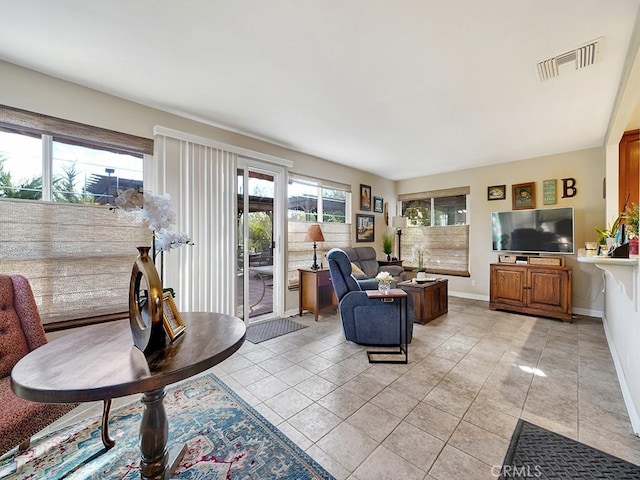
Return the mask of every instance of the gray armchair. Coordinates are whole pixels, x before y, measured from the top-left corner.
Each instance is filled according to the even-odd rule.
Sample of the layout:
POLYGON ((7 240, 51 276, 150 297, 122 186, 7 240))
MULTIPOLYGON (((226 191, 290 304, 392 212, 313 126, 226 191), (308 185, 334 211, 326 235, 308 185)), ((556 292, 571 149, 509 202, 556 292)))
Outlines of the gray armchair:
MULTIPOLYGON (((338 300, 339 311, 342 321, 346 339, 359 344, 368 345, 397 345, 400 337, 398 316, 399 310, 396 302, 401 301, 396 298, 391 302, 382 302, 378 299, 369 299, 366 293, 351 273, 351 263, 349 258, 343 250, 335 248, 329 251, 327 256, 332 283, 338 300)), ((402 334, 404 339, 404 329, 407 328, 407 340, 411 343, 414 317, 413 300, 411 294, 407 298, 407 321, 403 328, 402 334)))
POLYGON ((404 270, 402 266, 388 265, 384 266, 380 266, 378 262, 376 250, 373 247, 368 246, 364 247, 347 247, 342 249, 349 259, 349 261, 359 268, 363 272, 360 276, 356 274, 354 276, 364 290, 377 289, 377 282, 372 280, 380 271, 385 271, 391 274, 396 282, 404 280, 404 270))

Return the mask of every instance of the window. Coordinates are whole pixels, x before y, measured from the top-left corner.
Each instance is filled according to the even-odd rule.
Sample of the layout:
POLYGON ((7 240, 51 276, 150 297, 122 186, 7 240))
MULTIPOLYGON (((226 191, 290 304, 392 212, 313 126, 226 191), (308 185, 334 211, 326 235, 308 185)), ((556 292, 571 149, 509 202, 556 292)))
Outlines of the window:
POLYGON ((312 265, 313 245, 304 241, 309 225, 313 223, 320 223, 325 242, 319 243, 317 253, 318 263, 327 268, 325 254, 331 248, 350 245, 351 185, 290 173, 288 186, 288 288, 298 288, 298 268, 308 268, 312 265))
POLYGON ((67 203, 100 204, 113 204, 118 192, 130 188, 142 188, 142 155, 134 155, 109 151, 100 148, 74 145, 56 140, 51 136, 44 134, 40 136, 19 134, 0 127, 0 197, 52 201, 67 203))
POLYGON ((347 223, 347 196, 350 196, 350 186, 337 184, 333 182, 319 180, 292 174, 290 177, 288 193, 288 220, 312 222, 335 223, 347 223))
POLYGON ((136 246, 150 243, 149 231, 129 217, 122 216, 105 206, 112 203, 117 190, 142 186, 143 156, 153 153, 153 141, 0 105, 0 261, 3 266, 2 273, 24 275, 30 281, 46 330, 83 323, 88 317, 96 320, 126 315, 131 267, 136 255, 136 246))
POLYGON ((469 193, 469 187, 460 188, 400 195, 402 216, 407 217, 408 228, 404 229, 401 239, 402 243, 402 252, 409 252, 404 255, 404 266, 418 266, 410 253, 415 245, 425 245, 429 252, 426 262, 427 270, 434 273, 469 276, 469 230, 467 222, 467 197, 469 193))

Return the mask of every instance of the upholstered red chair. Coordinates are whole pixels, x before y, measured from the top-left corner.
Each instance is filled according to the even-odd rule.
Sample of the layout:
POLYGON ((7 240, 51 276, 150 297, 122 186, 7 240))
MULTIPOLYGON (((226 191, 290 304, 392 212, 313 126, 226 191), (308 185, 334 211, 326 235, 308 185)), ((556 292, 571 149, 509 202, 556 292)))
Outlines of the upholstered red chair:
POLYGON ((32 436, 74 408, 77 404, 50 404, 31 402, 18 397, 11 391, 10 374, 13 367, 23 356, 47 342, 39 314, 30 285, 25 277, 18 275, 0 275, 0 456, 18 445, 22 449, 27 449, 32 436))

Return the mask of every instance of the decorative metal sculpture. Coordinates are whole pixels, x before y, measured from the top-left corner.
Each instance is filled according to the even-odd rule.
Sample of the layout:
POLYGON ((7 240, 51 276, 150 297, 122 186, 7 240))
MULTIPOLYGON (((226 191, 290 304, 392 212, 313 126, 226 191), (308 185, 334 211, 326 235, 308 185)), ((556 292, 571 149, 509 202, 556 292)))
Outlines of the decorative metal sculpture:
POLYGON ((149 254, 150 247, 138 247, 139 255, 134 264, 132 269, 129 292, 129 316, 134 345, 146 355, 152 353, 166 345, 166 337, 163 325, 163 293, 162 284, 154 264, 149 254))

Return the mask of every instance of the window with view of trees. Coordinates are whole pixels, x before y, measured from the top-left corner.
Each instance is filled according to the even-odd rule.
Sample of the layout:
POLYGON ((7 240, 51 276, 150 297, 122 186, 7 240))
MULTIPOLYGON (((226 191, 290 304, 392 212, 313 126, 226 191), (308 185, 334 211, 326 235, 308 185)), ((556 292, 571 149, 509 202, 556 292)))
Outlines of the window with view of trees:
POLYGON ((39 136, 14 133, 5 128, 0 128, 0 197, 88 204, 113 205, 117 192, 131 188, 142 189, 142 155, 135 155, 110 151, 97 147, 79 146, 56 140, 50 135, 43 134, 39 136))
POLYGON ((415 245, 421 245, 426 247, 429 253, 426 257, 426 265, 427 271, 444 274, 469 276, 469 230, 467 220, 467 199, 469 192, 469 186, 459 188, 399 195, 398 199, 401 203, 402 215, 407 218, 408 228, 403 230, 402 240, 402 251, 408 253, 403 256, 404 266, 417 266, 416 260, 412 258, 411 253, 415 245))
POLYGON ((318 263, 327 268, 324 256, 330 248, 350 246, 351 186, 327 180, 290 173, 288 187, 288 288, 296 288, 298 284, 298 269, 311 267, 313 251, 311 243, 303 242, 310 224, 320 223, 326 241, 318 245, 318 263))
POLYGON ((22 274, 30 281, 46 330, 125 316, 128 311, 128 290, 131 267, 137 253, 135 246, 151 243, 149 231, 129 216, 122 216, 110 208, 118 192, 130 188, 142 188, 143 158, 153 153, 153 140, 103 129, 0 105, 0 262, 3 274, 22 274))

